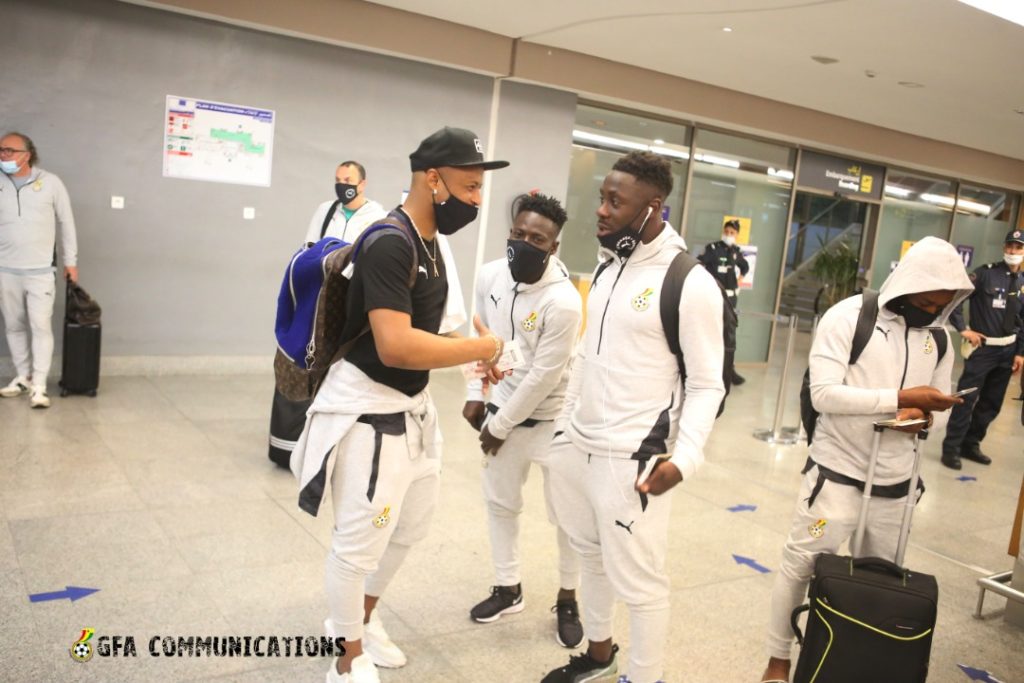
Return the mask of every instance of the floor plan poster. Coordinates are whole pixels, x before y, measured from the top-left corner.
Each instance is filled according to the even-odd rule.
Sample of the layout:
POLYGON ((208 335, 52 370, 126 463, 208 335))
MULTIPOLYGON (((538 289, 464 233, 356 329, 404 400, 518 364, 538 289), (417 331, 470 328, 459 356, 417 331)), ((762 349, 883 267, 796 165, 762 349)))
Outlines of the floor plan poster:
POLYGON ((172 96, 167 96, 164 133, 163 176, 170 177, 247 185, 270 186, 275 113, 271 110, 172 96))

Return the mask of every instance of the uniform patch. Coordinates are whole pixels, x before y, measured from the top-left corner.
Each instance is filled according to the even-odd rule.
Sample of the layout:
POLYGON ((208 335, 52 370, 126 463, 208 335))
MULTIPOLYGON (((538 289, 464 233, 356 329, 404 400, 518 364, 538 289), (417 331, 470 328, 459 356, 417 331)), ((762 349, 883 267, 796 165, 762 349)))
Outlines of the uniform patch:
POLYGON ((934 346, 932 340, 932 334, 928 334, 925 341, 924 350, 924 354, 931 354, 934 350, 934 346))
POLYGON ((644 312, 650 307, 650 298, 654 292, 653 288, 648 288, 632 299, 631 304, 632 308, 638 312, 644 312))
POLYGON ((824 519, 820 519, 813 524, 809 525, 808 530, 809 533, 813 538, 818 539, 822 538, 825 532, 825 527, 828 522, 824 519))
POLYGON ((522 326, 525 331, 530 332, 536 330, 537 322, 538 317, 536 312, 531 312, 529 316, 522 321, 522 326))
POLYGON ((37 192, 41 191, 42 187, 42 184, 41 179, 37 179, 33 184, 33 189, 36 193, 37 192))
POLYGON ((377 528, 384 528, 390 523, 390 506, 386 506, 381 514, 374 517, 372 521, 373 525, 377 528))

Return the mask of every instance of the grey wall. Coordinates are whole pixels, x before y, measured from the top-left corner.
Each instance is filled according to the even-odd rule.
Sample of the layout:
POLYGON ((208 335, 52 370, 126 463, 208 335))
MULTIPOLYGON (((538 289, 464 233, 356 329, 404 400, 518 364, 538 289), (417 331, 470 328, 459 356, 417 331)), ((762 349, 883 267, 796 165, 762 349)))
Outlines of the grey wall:
MULTIPOLYGON (((391 208, 409 183, 408 155, 423 137, 445 124, 472 128, 486 141, 494 82, 488 77, 234 27, 108 0, 37 0, 31 3, 0 0, 8 59, 0 105, 0 128, 22 130, 35 139, 45 168, 60 175, 69 189, 79 231, 81 282, 103 305, 105 355, 269 355, 273 348, 273 317, 281 276, 290 255, 299 244, 316 204, 332 197, 334 165, 347 157, 363 161, 368 169, 368 194, 391 208), (260 188, 163 178, 161 162, 164 98, 169 94, 249 105, 276 110, 272 187, 260 188), (109 209, 112 193, 126 197, 125 210, 109 209), (256 207, 256 220, 242 220, 243 206, 256 207)), ((516 163, 514 175, 537 169, 521 186, 518 174, 499 181, 515 188, 551 185, 563 195, 568 169, 568 134, 536 129, 571 115, 572 97, 526 86, 509 87, 509 116, 500 120, 499 148, 516 163), (539 164, 524 164, 535 141, 539 164)), ((471 227, 452 240, 465 294, 470 292, 476 256, 476 227, 471 227)), ((493 211, 503 211, 501 192, 495 192, 493 211)))

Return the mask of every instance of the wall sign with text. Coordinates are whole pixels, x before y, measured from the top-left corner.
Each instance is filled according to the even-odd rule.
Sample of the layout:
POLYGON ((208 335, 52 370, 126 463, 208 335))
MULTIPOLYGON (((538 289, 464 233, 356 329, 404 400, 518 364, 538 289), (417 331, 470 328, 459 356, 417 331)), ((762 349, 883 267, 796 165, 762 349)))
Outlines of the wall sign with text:
POLYGON ((884 167, 868 163, 821 154, 814 152, 806 151, 801 155, 798 183, 801 186, 864 199, 881 200, 883 191, 884 167))

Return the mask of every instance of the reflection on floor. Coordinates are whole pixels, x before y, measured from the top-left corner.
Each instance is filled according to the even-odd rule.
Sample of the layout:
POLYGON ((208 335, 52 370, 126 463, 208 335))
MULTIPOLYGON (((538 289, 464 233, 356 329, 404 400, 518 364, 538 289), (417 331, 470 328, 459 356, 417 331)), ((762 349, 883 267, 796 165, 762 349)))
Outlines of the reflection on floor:
MULTIPOLYGON (((326 513, 315 519, 298 510, 294 478, 266 460, 266 437, 272 380, 270 376, 105 378, 98 398, 56 398, 50 411, 30 411, 25 399, 0 399, 0 643, 4 680, 21 681, 322 681, 328 660, 305 658, 151 658, 148 643, 153 636, 318 635, 324 618, 323 565, 332 523, 326 513), (85 664, 73 661, 68 651, 86 626, 101 636, 133 636, 139 657, 95 657, 85 664), (63 590, 67 585, 101 589, 83 599, 29 602, 28 595, 63 590)), ((749 381, 734 392, 711 440, 704 468, 675 492, 669 558, 674 602, 667 681, 756 682, 765 660, 762 647, 772 578, 734 560, 737 554, 775 570, 796 494, 806 446, 772 448, 750 437, 753 430, 771 423, 778 375, 765 369, 742 369, 749 381), (735 505, 757 505, 754 511, 730 512, 735 505)), ((428 540, 415 548, 382 603, 382 615, 391 635, 410 655, 407 669, 382 672, 382 681, 535 681, 568 658, 553 636, 556 577, 553 532, 545 520, 539 476, 531 477, 522 529, 526 610, 487 626, 470 623, 467 610, 486 595, 492 578, 479 480, 481 457, 472 432, 461 420, 460 374, 436 372, 431 386, 442 412, 446 445, 441 504, 428 540)), ((1012 567, 1006 548, 1024 463, 1016 403, 1009 401, 984 446, 996 461, 988 469, 967 461, 961 474, 938 464, 938 439, 928 442, 923 470, 929 489, 920 506, 907 559, 910 567, 937 575, 942 591, 930 682, 967 681, 957 663, 987 670, 1004 682, 1024 681, 1024 631, 1003 624, 1003 598, 989 597, 986 621, 972 620, 976 577, 1012 567), (977 481, 958 481, 959 474, 976 476, 977 481)), ((624 609, 619 609, 616 630, 625 649, 629 643, 624 609)), ((796 424, 795 393, 790 393, 785 424, 796 424)))

